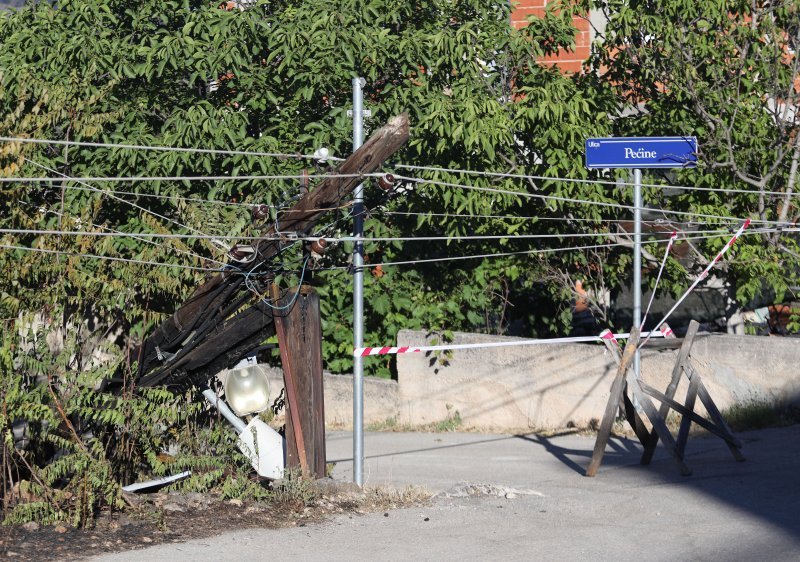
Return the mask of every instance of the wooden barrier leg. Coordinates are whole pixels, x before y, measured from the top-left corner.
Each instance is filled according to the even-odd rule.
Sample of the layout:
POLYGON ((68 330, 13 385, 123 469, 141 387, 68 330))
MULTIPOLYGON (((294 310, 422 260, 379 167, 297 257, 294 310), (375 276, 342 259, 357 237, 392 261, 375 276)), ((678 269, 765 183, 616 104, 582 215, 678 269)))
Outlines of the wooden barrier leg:
MULTIPOLYGON (((692 421, 688 416, 684 415, 682 418, 677 439, 677 449, 679 454, 683 459, 688 438, 691 422, 692 421)), ((697 394, 698 379, 693 378, 690 383, 687 393, 685 405, 686 409, 693 412, 697 394)))
POLYGON ((615 416, 624 392, 626 381, 626 374, 634 357, 639 338, 639 329, 634 327, 631 332, 620 362, 616 375, 612 384, 609 399, 599 429, 591 460, 586 471, 586 476, 592 477, 596 475, 600 465, 609 439, 615 416))
MULTIPOLYGON (((641 444, 644 445, 649 437, 649 433, 643 421, 636 410, 628 395, 628 386, 626 381, 621 397, 619 406, 620 410, 620 416, 625 418, 633 429, 641 444)), ((600 334, 604 344, 618 366, 621 361, 621 356, 619 348, 615 340, 613 341, 602 336, 611 332, 607 330, 600 334)))
MULTIPOLYGON (((692 320, 689 325, 688 330, 681 347, 672 373, 672 378, 665 394, 670 399, 674 397, 676 391, 690 354, 694 339, 699 329, 699 325, 696 321, 692 320)), ((641 460, 641 464, 649 464, 655 451, 659 437, 657 432, 653 428, 646 443, 644 443, 644 449, 641 460)), ((662 419, 666 419, 669 409, 669 405, 663 401, 659 409, 659 413, 662 419)))
POLYGON ((638 380, 632 380, 631 384, 634 396, 638 401, 653 426, 653 429, 662 441, 666 449, 674 459, 680 468, 682 475, 686 476, 690 475, 692 471, 684 462, 682 458, 678 453, 676 443, 671 434, 663 418, 650 399, 641 389, 638 380))
POLYGON ((719 429, 728 436, 724 438, 728 447, 736 461, 741 462, 746 459, 741 452, 742 443, 733 434, 730 428, 705 387, 701 379, 690 363, 687 370, 691 380, 697 380, 697 392, 700 399, 712 420, 719 429))

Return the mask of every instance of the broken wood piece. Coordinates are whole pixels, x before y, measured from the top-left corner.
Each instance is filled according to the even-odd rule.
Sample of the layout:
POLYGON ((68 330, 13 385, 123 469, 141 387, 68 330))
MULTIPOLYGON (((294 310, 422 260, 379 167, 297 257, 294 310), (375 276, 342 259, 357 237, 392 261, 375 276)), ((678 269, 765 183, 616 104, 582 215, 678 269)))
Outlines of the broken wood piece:
MULTIPOLYGON (((292 436, 297 448, 301 472, 305 478, 309 475, 306 453, 305 441, 300 417, 300 409, 291 358, 288 348, 287 336, 282 313, 276 313, 274 317, 275 330, 278 338, 278 343, 284 375, 284 383, 287 399, 287 409, 292 421, 292 436)), ((272 300, 276 307, 280 301, 280 290, 276 284, 272 284, 270 288, 272 300)), ((289 437, 289 432, 287 432, 287 440, 289 437)))
MULTIPOLYGON (((282 300, 283 307, 294 298, 294 303, 282 319, 287 339, 283 343, 290 358, 299 411, 299 419, 305 444, 305 454, 310 476, 323 479, 326 475, 325 422, 322 356, 322 333, 319 296, 309 285, 302 285, 297 293, 293 288, 282 300)), ((299 451, 290 440, 287 444, 287 466, 298 466, 299 458, 299 451)), ((287 434, 294 434, 294 416, 287 416, 286 425, 287 434)))
MULTIPOLYGON (((680 455, 684 457, 686 445, 687 443, 692 419, 688 416, 684 415, 681 421, 678 433, 677 442, 677 448, 680 455)), ((696 378, 692 380, 691 379, 687 393, 685 405, 686 409, 693 413, 697 395, 697 388, 699 379, 696 378)))

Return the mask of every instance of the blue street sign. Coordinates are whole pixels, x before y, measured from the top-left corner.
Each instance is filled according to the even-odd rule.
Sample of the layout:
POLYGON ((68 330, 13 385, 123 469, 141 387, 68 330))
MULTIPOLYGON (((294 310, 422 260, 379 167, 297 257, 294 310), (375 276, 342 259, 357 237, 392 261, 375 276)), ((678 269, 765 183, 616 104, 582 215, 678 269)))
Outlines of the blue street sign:
POLYGON ((683 168, 696 166, 697 158, 697 137, 612 137, 610 138, 591 138, 586 140, 585 147, 587 168, 593 169, 600 168, 683 168))

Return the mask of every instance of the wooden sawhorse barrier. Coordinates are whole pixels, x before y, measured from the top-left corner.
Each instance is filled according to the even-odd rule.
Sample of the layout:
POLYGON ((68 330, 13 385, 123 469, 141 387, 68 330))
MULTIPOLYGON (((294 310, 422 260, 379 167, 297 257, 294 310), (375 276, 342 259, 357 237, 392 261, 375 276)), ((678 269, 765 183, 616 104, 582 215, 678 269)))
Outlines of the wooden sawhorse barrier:
POLYGON ((634 375, 630 368, 640 337, 640 329, 634 328, 621 355, 615 339, 600 336, 619 366, 612 384, 610 396, 599 429, 591 460, 586 471, 586 476, 595 476, 600 465, 611 433, 616 413, 620 409, 644 448, 640 464, 649 464, 660 438, 667 451, 677 463, 683 475, 691 475, 691 470, 683 461, 691 423, 695 423, 724 440, 737 462, 745 460, 741 452, 742 444, 732 433, 690 361, 691 348, 699 327, 697 321, 692 321, 680 349, 667 390, 663 394, 634 375), (670 408, 682 415, 677 438, 673 438, 665 421, 670 408), (685 404, 678 402, 674 398, 678 385, 685 374, 689 382, 685 404), (712 420, 707 420, 693 411, 698 397, 712 420), (639 413, 644 413, 652 428, 648 430, 639 413), (661 402, 660 408, 656 408, 651 398, 661 402))

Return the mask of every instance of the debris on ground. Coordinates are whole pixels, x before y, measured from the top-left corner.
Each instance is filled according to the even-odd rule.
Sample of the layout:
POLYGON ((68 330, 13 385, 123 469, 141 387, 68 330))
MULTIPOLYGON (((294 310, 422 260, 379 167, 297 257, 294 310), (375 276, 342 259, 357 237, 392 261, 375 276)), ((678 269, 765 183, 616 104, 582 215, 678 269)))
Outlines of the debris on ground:
POLYGON ((508 499, 514 499, 519 496, 523 495, 545 497, 543 493, 530 489, 521 490, 505 486, 490 484, 465 482, 457 484, 454 488, 436 495, 451 498, 458 498, 478 496, 491 496, 502 497, 508 499))
POLYGON ((40 560, 43 552, 47 552, 49 558, 79 559, 104 553, 139 549, 161 543, 177 543, 241 528, 283 528, 318 523, 333 515, 344 513, 363 514, 426 504, 432 495, 423 489, 414 487, 395 489, 386 487, 361 489, 354 485, 322 480, 308 484, 303 496, 293 492, 278 494, 271 502, 250 502, 237 499, 225 499, 216 494, 161 492, 149 494, 127 494, 136 497, 136 504, 127 511, 101 514, 90 528, 78 529, 61 524, 53 527, 33 523, 0 527, 0 558, 24 561, 40 560))

